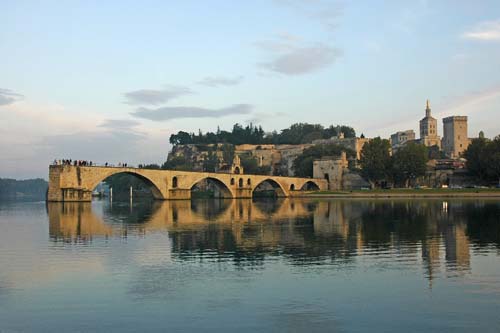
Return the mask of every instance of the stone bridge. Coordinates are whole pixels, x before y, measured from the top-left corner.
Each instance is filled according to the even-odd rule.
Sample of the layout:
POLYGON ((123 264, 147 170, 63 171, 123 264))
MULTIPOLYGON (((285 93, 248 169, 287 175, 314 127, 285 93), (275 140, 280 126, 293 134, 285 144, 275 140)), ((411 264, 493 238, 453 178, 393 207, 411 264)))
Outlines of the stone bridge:
POLYGON ((206 180, 217 187, 220 192, 218 196, 225 198, 251 198, 256 188, 264 184, 269 188, 273 188, 279 197, 301 196, 307 189, 322 190, 328 189, 328 182, 324 179, 287 177, 230 173, 215 173, 149 169, 125 167, 80 166, 62 165, 50 165, 49 170, 49 180, 48 201, 66 202, 73 201, 91 201, 93 191, 100 182, 113 175, 123 173, 135 175, 149 185, 155 198, 164 200, 173 199, 190 199, 193 187, 206 180))

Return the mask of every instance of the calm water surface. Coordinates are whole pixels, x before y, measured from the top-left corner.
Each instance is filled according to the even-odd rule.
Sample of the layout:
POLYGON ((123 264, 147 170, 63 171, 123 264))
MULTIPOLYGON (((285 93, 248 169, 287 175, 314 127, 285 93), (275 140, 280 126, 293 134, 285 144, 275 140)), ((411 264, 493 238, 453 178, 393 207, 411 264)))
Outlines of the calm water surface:
POLYGON ((360 200, 201 201, 123 203, 102 201, 84 204, 0 203, 0 332, 34 331, 49 332, 72 331, 116 331, 120 332, 153 331, 237 331, 348 332, 371 331, 465 331, 500 332, 500 202, 496 200, 360 200))

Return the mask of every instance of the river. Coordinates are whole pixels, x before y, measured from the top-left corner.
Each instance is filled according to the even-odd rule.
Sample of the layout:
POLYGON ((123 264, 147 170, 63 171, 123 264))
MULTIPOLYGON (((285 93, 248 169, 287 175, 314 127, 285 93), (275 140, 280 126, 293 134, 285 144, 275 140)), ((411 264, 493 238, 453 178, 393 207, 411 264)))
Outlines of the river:
POLYGON ((446 200, 399 199, 395 200, 339 199, 286 199, 277 201, 223 200, 109 202, 58 204, 10 202, 0 204, 0 332, 36 331, 41 332, 87 331, 146 332, 167 331, 240 332, 273 331, 309 332, 332 332, 471 331, 500 332, 500 202, 496 200, 454 199, 446 200))

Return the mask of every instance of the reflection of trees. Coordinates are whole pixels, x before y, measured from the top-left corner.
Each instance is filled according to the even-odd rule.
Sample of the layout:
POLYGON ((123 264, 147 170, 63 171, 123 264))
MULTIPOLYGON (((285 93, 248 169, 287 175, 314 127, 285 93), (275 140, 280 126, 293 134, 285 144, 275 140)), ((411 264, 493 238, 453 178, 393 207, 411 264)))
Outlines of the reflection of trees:
POLYGON ((209 220, 217 219, 217 217, 227 209, 231 205, 231 200, 225 199, 215 199, 213 200, 191 200, 191 210, 205 217, 209 220))
POLYGON ((115 223, 133 225, 141 225, 151 219, 151 218, 159 207, 159 203, 153 200, 141 200, 133 203, 131 209, 130 203, 125 201, 121 202, 115 202, 111 205, 106 205, 103 214, 103 219, 108 223, 115 223))
POLYGON ((362 211, 361 219, 363 234, 363 238, 367 246, 372 247, 385 247, 393 242, 395 235, 399 241, 415 242, 425 240, 427 235, 427 224, 432 222, 426 218, 425 213, 426 207, 416 204, 407 202, 379 201, 363 204, 360 208, 362 211))
POLYGON ((487 202, 483 204, 473 203, 467 203, 464 208, 464 213, 467 224, 467 235, 476 246, 481 247, 493 245, 500 249, 500 208, 497 202, 487 202))

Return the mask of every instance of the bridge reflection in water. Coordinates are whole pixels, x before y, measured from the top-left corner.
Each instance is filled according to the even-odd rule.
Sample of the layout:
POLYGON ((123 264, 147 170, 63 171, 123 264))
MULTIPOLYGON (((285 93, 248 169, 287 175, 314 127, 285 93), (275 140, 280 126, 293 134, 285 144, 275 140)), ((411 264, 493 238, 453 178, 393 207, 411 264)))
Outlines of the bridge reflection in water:
POLYGON ((274 201, 230 200, 209 200, 146 202, 133 206, 112 204, 104 202, 48 203, 50 237, 55 242, 78 243, 90 243, 99 238, 144 236, 150 233, 168 233, 173 255, 181 259, 203 258, 204 253, 233 257, 235 264, 244 262, 258 265, 265 257, 280 256, 294 264, 345 264, 362 257, 381 256, 395 260, 404 255, 413 265, 420 264, 430 281, 436 273, 442 270, 464 273, 470 270, 470 248, 500 244, 498 229, 489 235, 479 232, 475 225, 481 221, 484 232, 484 223, 495 222, 500 211, 497 203, 461 201, 417 200, 318 200, 283 199, 274 201), (475 216, 478 204, 492 207, 482 210, 484 216, 475 216))

